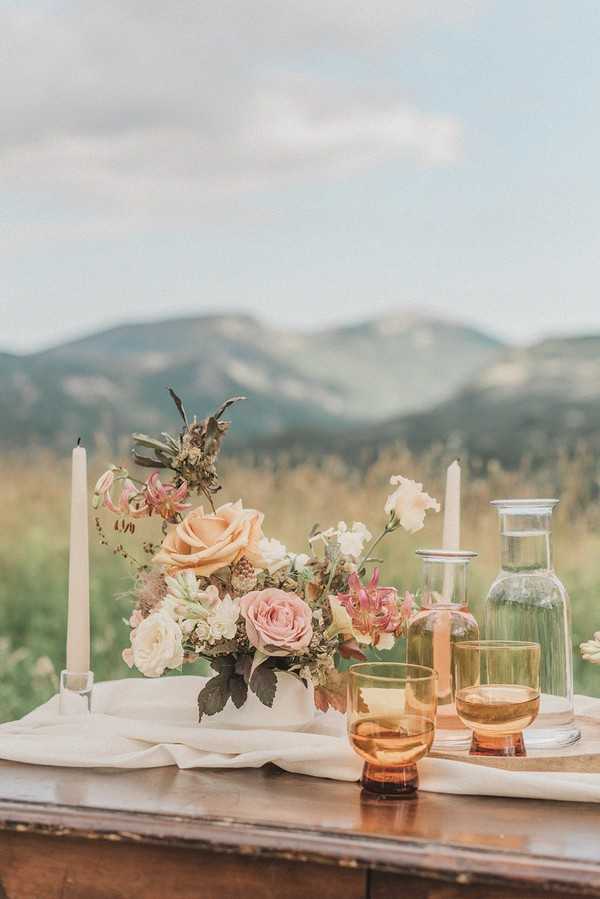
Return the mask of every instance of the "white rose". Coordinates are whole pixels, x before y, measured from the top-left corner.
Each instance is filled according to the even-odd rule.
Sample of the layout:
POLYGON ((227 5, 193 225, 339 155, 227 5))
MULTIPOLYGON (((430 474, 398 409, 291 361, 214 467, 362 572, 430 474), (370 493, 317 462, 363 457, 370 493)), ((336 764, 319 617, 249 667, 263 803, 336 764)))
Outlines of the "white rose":
POLYGON ((132 646, 133 662, 140 672, 148 677, 160 677, 166 668, 178 668, 183 662, 182 632, 180 627, 167 611, 160 609, 143 620, 132 635, 132 646))
POLYGON ((178 599, 170 594, 167 594, 160 605, 158 610, 162 611, 169 615, 173 620, 178 621, 180 617, 185 614, 185 607, 180 603, 178 599))
POLYGON ((398 485, 397 489, 388 496, 385 506, 385 513, 394 514, 403 528, 410 533, 414 533, 420 530, 424 525, 425 514, 428 509, 438 512, 440 508, 439 502, 423 491, 423 485, 402 476, 392 476, 389 482, 393 485, 398 485))
POLYGON ((274 574, 279 570, 289 564, 290 560, 288 554, 287 548, 281 542, 274 538, 269 538, 263 537, 259 542, 258 547, 270 574, 274 574))

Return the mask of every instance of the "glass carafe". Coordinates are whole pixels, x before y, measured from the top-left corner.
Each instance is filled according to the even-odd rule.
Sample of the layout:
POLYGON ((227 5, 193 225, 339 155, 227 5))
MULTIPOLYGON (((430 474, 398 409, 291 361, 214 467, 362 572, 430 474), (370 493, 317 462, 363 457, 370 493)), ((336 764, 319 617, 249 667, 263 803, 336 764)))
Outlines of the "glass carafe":
POLYGON ((492 502, 500 514, 501 542, 501 570, 489 591, 485 606, 484 629, 486 639, 532 641, 541 645, 540 672, 541 703, 538 718, 524 733, 527 748, 557 748, 574 742, 581 736, 574 721, 571 622, 570 601, 566 590, 553 569, 551 534, 551 516, 558 499, 534 499, 530 500, 501 500, 492 502))
POLYGON ((409 624, 407 636, 407 659, 409 663, 434 668, 438 673, 436 729, 434 749, 440 750, 468 748, 472 735, 457 716, 454 703, 453 668, 453 643, 464 640, 478 640, 479 629, 476 621, 468 609, 467 590, 467 571, 469 563, 477 554, 469 551, 434 550, 418 550, 423 566, 423 576, 421 598, 421 608, 409 624))

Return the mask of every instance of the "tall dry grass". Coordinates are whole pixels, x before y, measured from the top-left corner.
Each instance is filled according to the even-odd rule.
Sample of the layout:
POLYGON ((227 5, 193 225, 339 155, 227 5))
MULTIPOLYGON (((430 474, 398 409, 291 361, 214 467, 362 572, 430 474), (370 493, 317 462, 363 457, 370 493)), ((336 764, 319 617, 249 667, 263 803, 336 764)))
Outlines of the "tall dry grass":
MULTIPOLYGON (((68 545, 69 460, 38 453, 30 457, 6 456, 0 461, 3 501, 0 505, 0 565, 0 721, 16 718, 55 692, 56 674, 64 665, 68 545)), ((518 471, 505 471, 495 463, 464 476, 462 545, 479 553, 470 573, 470 600, 476 615, 480 615, 484 596, 497 568, 499 542, 496 515, 489 505, 491 499, 511 496, 558 495, 562 499, 554 521, 556 567, 572 594, 575 646, 600 626, 600 506, 596 499, 598 484, 595 458, 583 447, 571 458, 561 457, 543 471, 524 462, 518 471)), ((223 501, 243 497, 245 504, 265 511, 265 532, 280 539, 297 552, 305 550, 307 533, 315 522, 324 527, 340 520, 364 520, 374 533, 381 525, 390 474, 401 473, 422 481, 431 494, 443 500, 444 472, 449 459, 438 451, 416 459, 403 449, 385 455, 364 471, 332 458, 318 464, 291 465, 282 458, 251 465, 240 459, 223 465, 223 501)), ((128 637, 122 618, 128 612, 125 600, 114 599, 131 585, 128 564, 96 544, 92 527, 92 594, 93 668, 98 679, 129 676, 119 655, 128 637)), ((406 589, 419 586, 419 564, 413 553, 417 547, 440 545, 442 515, 430 515, 425 529, 415 536, 395 532, 381 547, 383 581, 406 589)), ((581 662, 575 653, 576 690, 600 696, 600 669, 581 662)), ((109 460, 96 455, 89 466, 91 483, 109 460)))

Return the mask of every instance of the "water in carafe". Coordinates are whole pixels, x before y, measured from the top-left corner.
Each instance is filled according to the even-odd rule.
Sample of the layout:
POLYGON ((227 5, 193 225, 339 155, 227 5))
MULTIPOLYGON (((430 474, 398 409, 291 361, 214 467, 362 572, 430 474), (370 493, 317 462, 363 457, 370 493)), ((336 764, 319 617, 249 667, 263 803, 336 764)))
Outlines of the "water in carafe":
POLYGON ((502 500, 493 503, 500 514, 501 534, 501 569, 490 589, 485 603, 484 630, 486 639, 532 641, 539 643, 541 648, 540 667, 541 701, 540 712, 535 722, 524 734, 526 745, 530 748, 555 748, 575 742, 581 736, 574 719, 570 600, 566 590, 553 569, 551 534, 551 515, 557 500, 502 500))

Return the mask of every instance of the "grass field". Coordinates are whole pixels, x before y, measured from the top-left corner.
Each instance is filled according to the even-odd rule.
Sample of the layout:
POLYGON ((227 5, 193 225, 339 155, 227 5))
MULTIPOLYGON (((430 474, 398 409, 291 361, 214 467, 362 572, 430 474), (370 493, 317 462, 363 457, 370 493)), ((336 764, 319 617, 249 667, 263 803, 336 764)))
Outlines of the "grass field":
MULTIPOLYGON (((2 540, 0 544, 0 722, 17 718, 50 696, 56 690, 57 674, 64 665, 68 550, 69 461, 39 454, 26 459, 5 456, 0 464, 3 501, 0 510, 2 540)), ((506 472, 494 464, 465 478, 463 497, 463 547, 476 550, 480 557, 471 565, 470 602, 478 617, 489 585, 497 570, 499 541, 496 514, 489 506, 489 499, 511 496, 560 495, 561 503, 555 517, 555 564, 572 597, 575 646, 600 626, 600 507, 595 498, 598 486, 594 460, 583 448, 574 459, 559 459, 546 471, 534 471, 524 463, 518 472, 506 472)), ((265 511, 265 534, 278 537, 295 551, 304 551, 307 532, 316 521, 324 527, 341 519, 365 521, 374 532, 381 524, 390 473, 401 473, 423 481, 428 492, 443 500, 443 472, 448 459, 434 453, 418 460, 399 450, 364 471, 349 469, 336 459, 327 460, 320 466, 288 466, 283 462, 253 467, 237 461, 223 467, 223 501, 242 497, 245 504, 265 511)), ((92 524, 92 598, 93 668, 97 679, 116 678, 130 674, 119 656, 129 633, 121 620, 128 610, 127 601, 114 598, 131 585, 128 564, 97 544, 92 524)), ((411 538, 402 532, 393 534, 382 547, 382 582, 414 590, 419 584, 419 565, 413 554, 416 547, 440 545, 442 515, 432 515, 425 530, 411 538)), ((600 696, 600 668, 583 663, 575 652, 575 691, 600 696)), ((97 457, 91 461, 90 483, 100 473, 108 459, 97 457)))

